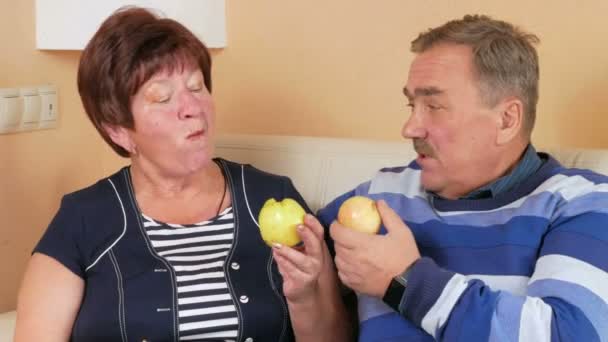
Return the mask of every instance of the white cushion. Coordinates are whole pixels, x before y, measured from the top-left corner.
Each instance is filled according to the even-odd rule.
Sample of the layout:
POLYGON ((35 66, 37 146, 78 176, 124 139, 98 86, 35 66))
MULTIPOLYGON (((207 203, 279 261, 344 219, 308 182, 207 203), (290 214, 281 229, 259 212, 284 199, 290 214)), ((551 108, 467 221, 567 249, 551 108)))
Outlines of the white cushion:
POLYGON ((0 313, 0 342, 8 342, 13 341, 14 329, 15 328, 16 312, 14 311, 10 311, 12 312, 0 313))
MULTIPOLYGON (((382 141, 330 138, 283 136, 253 135, 224 135, 217 138, 216 149, 217 155, 230 160, 251 164, 265 171, 289 176, 311 208, 317 210, 339 195, 353 188, 373 176, 378 169, 385 167, 406 165, 417 156, 410 141, 386 142, 382 141)), ((608 150, 562 149, 555 148, 547 150, 538 147, 538 151, 546 151, 550 153, 565 166, 570 167, 588 168, 601 173, 608 174, 608 150)))
MULTIPOLYGON (((410 141, 390 142, 356 139, 255 135, 237 135, 218 136, 216 143, 216 154, 229 160, 251 164, 260 169, 273 173, 289 176, 313 211, 322 207, 334 198, 372 177, 379 168, 405 165, 415 158, 416 154, 410 141)), ((608 150, 596 150, 553 148, 549 149, 537 148, 551 154, 565 166, 591 169, 604 174, 608 174, 608 150)), ((0 314, 0 342, 12 341, 15 318, 15 312, 0 314)))

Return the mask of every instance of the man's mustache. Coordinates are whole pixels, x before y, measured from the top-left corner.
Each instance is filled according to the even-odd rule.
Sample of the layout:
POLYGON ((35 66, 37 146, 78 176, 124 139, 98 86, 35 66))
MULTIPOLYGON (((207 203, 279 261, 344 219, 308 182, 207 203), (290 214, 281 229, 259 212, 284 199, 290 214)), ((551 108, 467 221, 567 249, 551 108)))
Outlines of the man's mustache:
POLYGON ((419 138, 414 138, 413 141, 413 146, 416 152, 419 154, 429 157, 434 157, 435 155, 434 149, 424 140, 419 138))

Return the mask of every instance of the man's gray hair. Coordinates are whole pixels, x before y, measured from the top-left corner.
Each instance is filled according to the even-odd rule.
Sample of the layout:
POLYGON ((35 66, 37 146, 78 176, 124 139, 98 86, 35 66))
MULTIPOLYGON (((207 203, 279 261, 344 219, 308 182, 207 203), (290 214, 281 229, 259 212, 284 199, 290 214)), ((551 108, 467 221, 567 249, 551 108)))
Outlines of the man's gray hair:
POLYGON ((496 20, 484 15, 467 15, 460 19, 450 21, 441 26, 429 30, 420 34, 411 44, 411 51, 415 53, 421 53, 441 43, 450 43, 466 45, 471 47, 473 55, 473 68, 479 83, 479 88, 482 100, 487 105, 492 107, 507 96, 515 96, 522 101, 524 113, 523 125, 524 131, 529 137, 534 126, 539 92, 538 88, 539 74, 538 56, 534 45, 540 42, 536 35, 526 32, 507 22, 496 20))

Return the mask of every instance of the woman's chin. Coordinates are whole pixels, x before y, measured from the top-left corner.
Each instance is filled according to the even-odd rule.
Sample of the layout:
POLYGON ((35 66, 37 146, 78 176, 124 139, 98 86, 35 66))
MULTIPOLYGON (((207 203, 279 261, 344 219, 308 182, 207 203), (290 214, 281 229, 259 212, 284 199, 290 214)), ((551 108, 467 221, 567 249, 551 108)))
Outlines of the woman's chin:
POLYGON ((187 171, 194 172, 201 171, 213 165, 213 154, 206 151, 207 152, 202 152, 194 153, 190 154, 184 158, 181 164, 187 171))

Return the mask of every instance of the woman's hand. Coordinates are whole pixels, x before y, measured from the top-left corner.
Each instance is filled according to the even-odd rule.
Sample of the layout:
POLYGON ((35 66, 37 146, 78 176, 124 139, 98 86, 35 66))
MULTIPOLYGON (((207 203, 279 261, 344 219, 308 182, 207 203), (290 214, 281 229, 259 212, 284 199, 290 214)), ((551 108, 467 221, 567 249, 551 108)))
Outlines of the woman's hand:
POLYGON ((304 224, 297 230, 303 242, 303 247, 292 248, 285 246, 275 246, 272 251, 283 279, 283 289, 289 309, 292 324, 297 341, 304 342, 331 342, 352 340, 350 334, 351 330, 344 304, 341 299, 338 287, 338 280, 332 260, 324 240, 324 228, 314 216, 307 214, 304 220, 304 224))
POLYGON ((298 303, 315 299, 318 295, 319 281, 319 277, 326 261, 327 253, 325 253, 326 247, 323 238, 323 228, 314 216, 307 214, 304 220, 304 224, 297 227, 298 232, 303 242, 303 247, 299 247, 291 248, 283 245, 275 244, 273 248, 273 255, 277 263, 279 271, 283 277, 283 291, 288 301, 292 303, 298 303))

